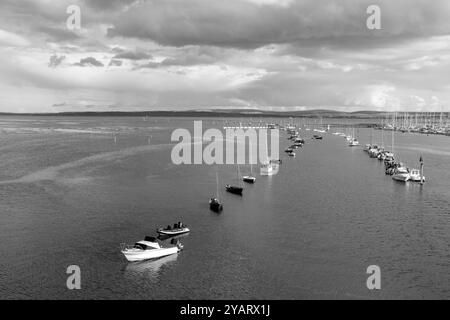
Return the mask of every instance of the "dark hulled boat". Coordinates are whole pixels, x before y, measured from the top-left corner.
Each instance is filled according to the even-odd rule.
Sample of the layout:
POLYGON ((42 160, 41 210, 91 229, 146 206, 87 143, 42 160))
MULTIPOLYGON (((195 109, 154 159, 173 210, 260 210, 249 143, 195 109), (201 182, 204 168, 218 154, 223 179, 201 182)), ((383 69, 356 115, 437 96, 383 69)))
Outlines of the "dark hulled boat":
POLYGON ((242 196, 243 188, 239 169, 239 165, 237 165, 237 183, 241 186, 234 186, 227 184, 225 187, 226 191, 229 192, 233 194, 240 195, 242 196))
POLYGON ((255 183, 256 178, 252 176, 244 176, 243 179, 244 182, 253 184, 254 183, 255 183))
POLYGON ((252 162, 250 158, 250 163, 251 171, 250 175, 244 176, 242 179, 244 182, 252 184, 255 183, 256 179, 253 175, 252 162))
POLYGON ((243 196, 242 195, 243 189, 244 188, 235 186, 227 185, 225 187, 227 192, 233 193, 234 194, 243 196))
POLYGON ((214 211, 215 212, 221 212, 223 210, 223 206, 219 201, 219 200, 215 198, 211 198, 209 202, 210 210, 214 211))
POLYGON ((216 170, 216 187, 217 189, 216 193, 216 197, 212 198, 210 198, 209 202, 210 210, 211 210, 218 213, 222 211, 223 209, 223 205, 220 203, 219 198, 219 186, 218 173, 216 170))

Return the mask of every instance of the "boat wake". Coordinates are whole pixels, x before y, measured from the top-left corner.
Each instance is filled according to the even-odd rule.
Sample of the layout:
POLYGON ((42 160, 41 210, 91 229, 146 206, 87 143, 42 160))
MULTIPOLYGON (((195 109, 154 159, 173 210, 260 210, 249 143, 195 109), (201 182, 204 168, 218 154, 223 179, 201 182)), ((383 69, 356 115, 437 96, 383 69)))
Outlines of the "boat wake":
POLYGON ((124 158, 151 151, 160 150, 172 146, 172 144, 162 144, 158 145, 148 145, 128 148, 116 151, 100 153, 56 166, 51 166, 26 175, 17 179, 0 181, 0 185, 19 183, 31 183, 48 180, 50 181, 59 179, 64 180, 61 176, 63 171, 99 163, 109 162, 124 158))

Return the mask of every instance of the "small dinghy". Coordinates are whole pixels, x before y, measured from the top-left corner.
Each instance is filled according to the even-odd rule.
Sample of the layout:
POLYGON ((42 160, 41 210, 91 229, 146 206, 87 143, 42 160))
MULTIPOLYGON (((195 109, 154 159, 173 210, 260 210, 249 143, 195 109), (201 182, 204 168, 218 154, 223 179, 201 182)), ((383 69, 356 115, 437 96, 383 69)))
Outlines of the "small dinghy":
POLYGON ((130 262, 147 260, 154 259, 178 253, 183 247, 179 241, 175 244, 167 245, 163 246, 162 242, 158 241, 155 237, 146 236, 144 240, 139 241, 134 244, 134 246, 129 246, 123 245, 121 252, 125 257, 130 262))
POLYGON ((161 228, 157 229, 157 232, 160 234, 168 235, 170 236, 174 236, 184 234, 190 232, 190 229, 186 226, 188 225, 184 225, 180 222, 174 224, 173 228, 170 227, 170 225, 165 228, 161 228))

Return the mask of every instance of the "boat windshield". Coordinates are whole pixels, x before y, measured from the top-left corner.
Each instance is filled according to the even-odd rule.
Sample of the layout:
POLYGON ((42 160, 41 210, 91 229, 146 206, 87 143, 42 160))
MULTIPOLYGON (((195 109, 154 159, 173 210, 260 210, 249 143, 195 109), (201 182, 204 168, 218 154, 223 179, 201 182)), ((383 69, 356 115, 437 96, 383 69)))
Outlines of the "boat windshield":
POLYGON ((134 243, 136 244, 132 247, 136 249, 146 250, 147 248, 147 246, 141 243, 134 243))

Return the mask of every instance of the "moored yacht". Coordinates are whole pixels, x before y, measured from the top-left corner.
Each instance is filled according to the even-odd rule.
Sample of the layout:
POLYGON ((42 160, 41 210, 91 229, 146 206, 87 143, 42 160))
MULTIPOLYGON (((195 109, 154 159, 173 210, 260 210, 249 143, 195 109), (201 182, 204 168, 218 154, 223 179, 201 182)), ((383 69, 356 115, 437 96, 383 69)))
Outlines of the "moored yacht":
POLYGON ((162 242, 153 237, 146 236, 144 240, 139 241, 134 244, 134 246, 128 246, 124 245, 121 252, 129 262, 137 261, 141 261, 145 260, 158 258, 178 253, 182 248, 181 242, 175 245, 171 245, 163 246, 162 242))
POLYGON ((243 181, 247 183, 255 183, 256 179, 254 176, 250 175, 251 176, 243 176, 243 181))
POLYGON ((260 170, 260 175, 263 176, 271 176, 275 174, 276 174, 277 170, 276 170, 278 165, 273 163, 269 163, 261 165, 260 170))
POLYGON ((425 177, 422 177, 420 170, 416 169, 412 169, 409 174, 409 180, 414 182, 418 182, 425 181, 425 177))
POLYGON ((218 173, 216 170, 216 197, 212 198, 210 198, 209 202, 210 210, 211 210, 218 213, 222 211, 223 209, 223 205, 220 203, 219 198, 219 184, 218 173))
POLYGON ((392 179, 393 179, 397 181, 406 182, 410 179, 410 175, 408 169, 405 167, 398 167, 395 171, 392 177, 392 179))
POLYGON ((293 150, 292 146, 290 147, 289 147, 286 149, 285 150, 286 153, 290 153, 294 151, 293 150))
POLYGON ((217 198, 211 198, 209 201, 210 210, 211 210, 215 212, 221 212, 223 210, 223 206, 217 198))
POLYGON ((250 175, 244 176, 242 177, 244 178, 242 178, 244 182, 253 184, 254 182, 255 184, 256 179, 253 175, 253 166, 251 158, 250 161, 250 166, 251 170, 250 171, 250 175))
POLYGON ((226 191, 233 194, 240 195, 242 196, 243 189, 245 189, 242 186, 241 177, 239 169, 239 165, 237 165, 237 181, 238 185, 237 186, 233 186, 228 184, 225 186, 226 191))
POLYGON ((242 196, 243 189, 242 187, 227 185, 226 184, 225 188, 227 192, 234 194, 240 195, 242 196))

